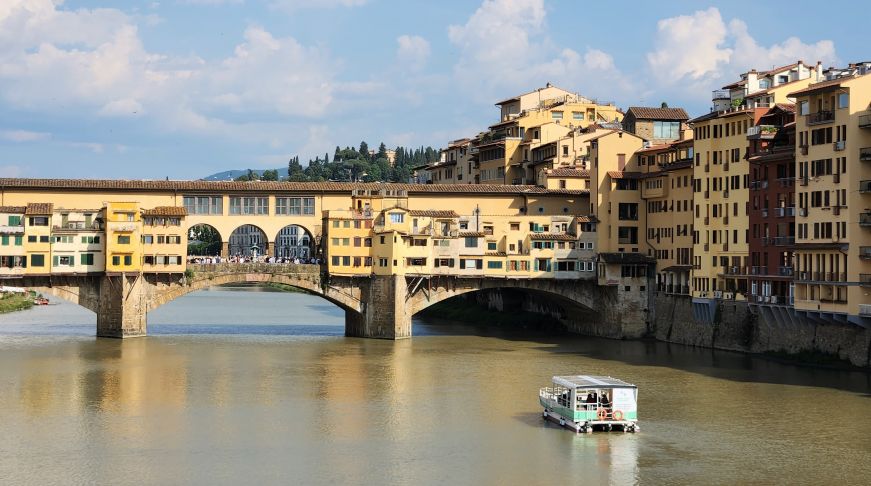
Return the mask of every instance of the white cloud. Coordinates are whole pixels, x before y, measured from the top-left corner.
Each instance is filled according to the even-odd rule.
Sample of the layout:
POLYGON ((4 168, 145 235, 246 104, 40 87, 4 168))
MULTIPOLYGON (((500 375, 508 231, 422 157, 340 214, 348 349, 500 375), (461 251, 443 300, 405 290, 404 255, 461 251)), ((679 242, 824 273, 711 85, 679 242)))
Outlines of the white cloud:
POLYGON ((668 18, 659 21, 654 50, 647 54, 648 65, 660 87, 665 88, 673 86, 683 91, 689 90, 700 96, 711 90, 736 79, 739 74, 754 68, 761 70, 792 63, 800 59, 808 63, 836 61, 834 43, 828 40, 822 40, 809 45, 794 37, 768 47, 762 46, 749 34, 746 23, 736 18, 726 24, 717 8, 712 7, 692 14, 668 18))
POLYGON ((291 116, 320 117, 330 112, 334 79, 339 67, 325 48, 305 46, 290 37, 276 37, 261 27, 249 27, 233 51, 223 59, 208 61, 195 57, 170 56, 147 51, 139 35, 137 22, 148 22, 115 9, 67 10, 49 0, 0 0, 0 101, 20 109, 55 113, 59 108, 82 116, 141 117, 163 130, 177 130, 242 139, 249 136, 259 141, 263 136, 256 129, 243 126, 252 119, 261 124, 264 118, 286 119, 291 116))
POLYGON ((101 154, 105 151, 105 147, 103 144, 94 142, 70 142, 65 145, 77 149, 82 149, 90 151, 96 154, 101 154))
POLYGON ((454 75, 461 83, 477 92, 482 89, 510 94, 540 86, 550 81, 567 89, 578 89, 587 94, 624 92, 631 89, 627 78, 616 67, 611 56, 605 52, 591 47, 584 48, 582 53, 570 47, 556 47, 546 33, 546 12, 543 0, 485 0, 464 25, 451 25, 448 29, 449 40, 460 49, 459 60, 454 67, 454 75))
POLYGON ((431 52, 429 41, 420 36, 401 35, 397 39, 397 58, 399 62, 404 64, 414 70, 421 70, 426 64, 431 52))
POLYGON ((43 132, 38 132, 23 130, 10 130, 8 131, 0 131, 0 139, 15 142, 30 142, 46 140, 50 138, 51 134, 43 132))

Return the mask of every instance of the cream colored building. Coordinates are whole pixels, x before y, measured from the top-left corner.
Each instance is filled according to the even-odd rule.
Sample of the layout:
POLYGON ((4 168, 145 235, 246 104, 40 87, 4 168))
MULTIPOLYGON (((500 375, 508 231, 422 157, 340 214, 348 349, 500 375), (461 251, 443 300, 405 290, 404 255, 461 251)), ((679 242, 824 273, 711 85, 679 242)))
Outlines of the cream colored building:
POLYGON ((0 210, 0 278, 11 276, 20 276, 24 274, 27 264, 27 254, 24 247, 25 206, 2 206, 0 210))
POLYGON ((796 250, 794 259, 796 268, 795 309, 821 318, 865 322, 871 315, 871 231, 871 195, 871 94, 871 63, 861 63, 828 72, 828 79, 789 94, 796 99, 796 127, 797 139, 796 158, 798 183, 796 187, 798 208, 796 219, 796 250))
POLYGON ((52 238, 52 274, 88 274, 105 272, 105 221, 103 209, 67 209, 55 207, 53 217, 52 238))
POLYGON ((646 240, 650 246, 649 254, 658 260, 656 278, 657 290, 665 293, 688 295, 690 291, 690 275, 693 263, 693 159, 693 140, 690 138, 647 147, 637 152, 641 175, 641 196, 646 216, 646 240))
POLYGON ((713 107, 714 111, 724 111, 741 106, 749 108, 764 108, 771 107, 778 103, 790 103, 794 101, 788 96, 790 92, 806 87, 811 83, 818 82, 825 79, 821 63, 809 66, 800 60, 795 63, 770 69, 765 71, 758 71, 754 69, 740 75, 740 80, 712 92, 713 107))

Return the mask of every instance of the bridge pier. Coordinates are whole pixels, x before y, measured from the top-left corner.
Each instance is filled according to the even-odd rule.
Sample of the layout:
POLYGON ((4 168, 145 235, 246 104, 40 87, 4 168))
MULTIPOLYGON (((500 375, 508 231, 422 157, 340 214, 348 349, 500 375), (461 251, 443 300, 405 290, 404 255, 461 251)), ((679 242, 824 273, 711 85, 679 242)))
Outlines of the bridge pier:
POLYGON ((368 280, 368 284, 362 287, 362 314, 352 310, 346 311, 346 336, 385 339, 401 339, 411 337, 411 306, 406 304, 407 289, 405 277, 397 275, 383 276, 372 275, 368 280))
POLYGON ((131 275, 124 274, 116 275, 106 275, 100 280, 99 299, 97 307, 97 336, 117 338, 137 337, 146 335, 146 311, 147 307, 144 276, 138 273, 131 275))

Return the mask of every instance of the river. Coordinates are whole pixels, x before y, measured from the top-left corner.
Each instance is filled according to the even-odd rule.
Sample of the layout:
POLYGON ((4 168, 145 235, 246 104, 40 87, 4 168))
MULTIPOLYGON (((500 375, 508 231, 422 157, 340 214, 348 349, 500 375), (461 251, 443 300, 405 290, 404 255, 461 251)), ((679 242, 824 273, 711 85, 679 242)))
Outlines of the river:
POLYGON ((124 340, 94 339, 95 315, 66 302, 0 317, 0 483, 5 484, 568 484, 867 484, 871 469, 871 378, 867 373, 801 367, 739 354, 658 343, 617 341, 415 319, 412 339, 397 342, 343 337, 344 315, 338 308, 313 295, 220 287, 181 298, 149 314, 148 338, 124 340), (536 393, 554 374, 607 374, 638 384, 641 433, 576 435, 542 420, 536 393))

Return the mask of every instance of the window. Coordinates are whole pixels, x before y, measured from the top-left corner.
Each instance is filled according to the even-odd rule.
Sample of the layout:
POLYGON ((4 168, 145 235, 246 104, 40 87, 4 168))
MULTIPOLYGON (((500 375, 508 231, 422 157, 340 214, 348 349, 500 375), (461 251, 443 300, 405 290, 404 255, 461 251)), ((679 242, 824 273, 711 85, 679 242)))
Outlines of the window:
POLYGON ((29 243, 33 243, 37 242, 37 236, 35 235, 28 235, 28 241, 29 243))
POLYGON ((576 271, 576 261, 572 260, 568 261, 557 261, 557 271, 576 271))
POLYGON ((45 265, 45 255, 41 254, 33 254, 35 255, 31 255, 31 266, 34 267, 44 267, 45 265))
POLYGON ((41 243, 49 243, 50 239, 49 236, 45 235, 43 235, 39 237, 40 244, 41 243))
POLYGON ((331 265, 334 266, 339 266, 341 261, 339 256, 332 256, 331 259, 331 265))
POLYGON ((551 112, 552 116, 552 119, 555 120, 561 120, 563 117, 563 112, 561 111, 553 111, 551 112))
POLYGON ((770 86, 770 81, 767 79, 759 79, 759 88, 762 89, 768 89, 770 86))
POLYGON ((497 243, 495 242, 489 241, 487 242, 488 250, 492 251, 496 251, 497 249, 497 243))
POLYGON ((1 236, 0 237, 0 244, 2 244, 4 246, 8 246, 9 244, 9 235, 5 234, 1 236))
POLYGON ((477 242, 478 238, 476 237, 465 237, 465 247, 468 248, 477 248, 478 244, 477 242))
POLYGON ((488 261, 487 264, 487 268, 490 269, 502 269, 502 265, 503 266, 501 261, 488 261))
POLYGON ((30 217, 29 220, 29 225, 32 226, 48 226, 48 218, 46 217, 30 217))
POLYGON ((117 243, 120 244, 130 244, 130 236, 128 235, 119 235, 117 238, 117 243))
POLYGON ((14 242, 15 246, 22 246, 23 242, 23 236, 21 235, 16 235, 15 238, 14 242))
POLYGON ((153 244, 154 240, 154 239, 153 235, 143 235, 142 238, 144 244, 153 244))
POLYGON ((8 225, 11 226, 20 226, 21 224, 21 216, 15 215, 12 215, 8 216, 8 225))
POLYGON ((662 139, 675 139, 679 138, 680 122, 678 121, 654 121, 654 133, 653 138, 662 139))
POLYGON ((269 215, 269 198, 265 196, 257 196, 243 197, 235 196, 230 198, 230 215, 253 215, 255 214, 264 215, 269 215))
POLYGON ((574 121, 575 120, 584 120, 584 114, 583 112, 579 112, 573 111, 572 113, 574 121))
POLYGON ((84 253, 80 254, 80 263, 83 265, 93 265, 94 263, 94 254, 88 253, 84 253))
POLYGON ((809 105, 808 101, 801 101, 799 104, 799 114, 803 116, 805 116, 809 114, 809 105))
POLYGON ((839 93, 838 96, 838 108, 840 109, 844 108, 848 108, 849 104, 849 93, 839 93))
POLYGON ((132 265, 132 256, 130 255, 124 255, 124 264, 125 266, 129 266, 132 265))
POLYGON ((391 223, 403 223, 404 221, 404 213, 400 213, 396 212, 398 213, 389 213, 391 223))
POLYGON ((618 243, 623 244, 637 244, 638 240, 638 227, 624 227, 620 226, 622 227, 618 227, 618 243))
POLYGON ((120 256, 116 255, 112 257, 112 264, 116 266, 119 266, 120 264, 120 256))
POLYGON ((638 203, 619 203, 618 210, 618 216, 619 220, 633 220, 633 221, 638 219, 638 203))
POLYGON ((276 197, 276 209, 275 214, 280 215, 314 215, 315 202, 314 197, 276 197))
POLYGON ((55 255, 53 259, 53 266, 57 267, 58 266, 74 266, 74 257, 71 255, 55 255))

